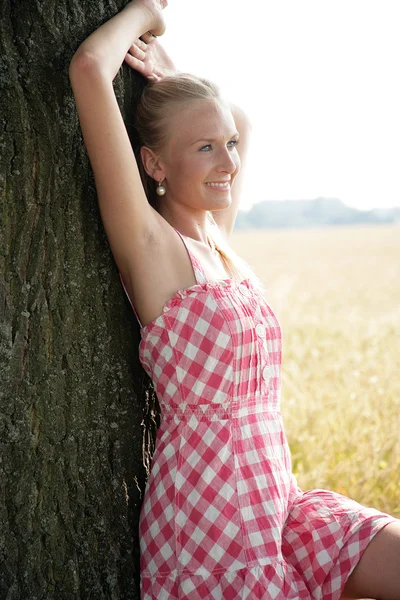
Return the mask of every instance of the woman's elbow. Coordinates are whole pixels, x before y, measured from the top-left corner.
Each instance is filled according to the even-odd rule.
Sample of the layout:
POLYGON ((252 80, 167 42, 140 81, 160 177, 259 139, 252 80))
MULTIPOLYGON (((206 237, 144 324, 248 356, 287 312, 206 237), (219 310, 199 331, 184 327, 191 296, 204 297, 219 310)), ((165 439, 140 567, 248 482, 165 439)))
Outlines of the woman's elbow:
POLYGON ((76 72, 89 72, 99 68, 100 62, 99 58, 91 51, 81 47, 80 46, 73 56, 69 66, 69 76, 71 80, 71 76, 76 72))

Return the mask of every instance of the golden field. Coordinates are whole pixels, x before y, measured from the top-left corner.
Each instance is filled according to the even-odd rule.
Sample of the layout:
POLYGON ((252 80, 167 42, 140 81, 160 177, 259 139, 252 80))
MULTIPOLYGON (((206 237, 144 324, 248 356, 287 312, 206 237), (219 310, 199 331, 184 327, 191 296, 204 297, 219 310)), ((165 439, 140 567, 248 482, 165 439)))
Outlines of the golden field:
POLYGON ((282 406, 286 432, 292 452, 293 468, 302 489, 317 488, 331 489, 400 518, 400 225, 358 227, 336 227, 296 230, 235 231, 231 245, 254 269, 265 285, 265 297, 277 315, 283 330, 283 373, 282 406))

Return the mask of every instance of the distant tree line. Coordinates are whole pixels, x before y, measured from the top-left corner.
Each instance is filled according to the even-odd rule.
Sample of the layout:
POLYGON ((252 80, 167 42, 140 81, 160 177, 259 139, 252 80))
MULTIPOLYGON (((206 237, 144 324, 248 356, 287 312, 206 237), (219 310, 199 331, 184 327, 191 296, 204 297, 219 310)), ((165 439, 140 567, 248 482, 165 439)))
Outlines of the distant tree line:
POLYGON ((317 226, 367 224, 371 223, 400 223, 400 207, 381 209, 377 208, 365 211, 353 208, 334 198, 318 198, 313 200, 275 201, 266 201, 255 204, 248 212, 240 210, 236 222, 236 229, 271 228, 296 228, 317 225, 317 226))

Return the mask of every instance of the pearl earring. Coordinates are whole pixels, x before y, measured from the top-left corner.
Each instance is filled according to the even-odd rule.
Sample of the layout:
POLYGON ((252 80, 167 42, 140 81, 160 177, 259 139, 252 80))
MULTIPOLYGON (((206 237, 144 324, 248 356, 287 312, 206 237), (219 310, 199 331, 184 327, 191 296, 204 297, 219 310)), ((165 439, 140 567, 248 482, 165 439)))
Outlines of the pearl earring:
POLYGON ((165 195, 166 191, 166 189, 164 185, 162 185, 162 181, 160 181, 156 190, 157 195, 161 196, 165 195))

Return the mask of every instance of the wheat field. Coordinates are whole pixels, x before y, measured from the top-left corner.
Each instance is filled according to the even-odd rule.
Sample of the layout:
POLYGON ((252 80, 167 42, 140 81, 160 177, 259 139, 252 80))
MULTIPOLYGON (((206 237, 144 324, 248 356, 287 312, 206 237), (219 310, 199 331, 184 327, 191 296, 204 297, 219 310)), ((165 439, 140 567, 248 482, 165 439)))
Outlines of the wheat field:
POLYGON ((294 230, 234 231, 232 246, 253 268, 265 285, 265 297, 277 315, 283 331, 283 366, 282 409, 287 437, 291 448, 294 472, 302 489, 319 488, 331 489, 400 518, 400 226, 393 225, 357 226, 294 230))

